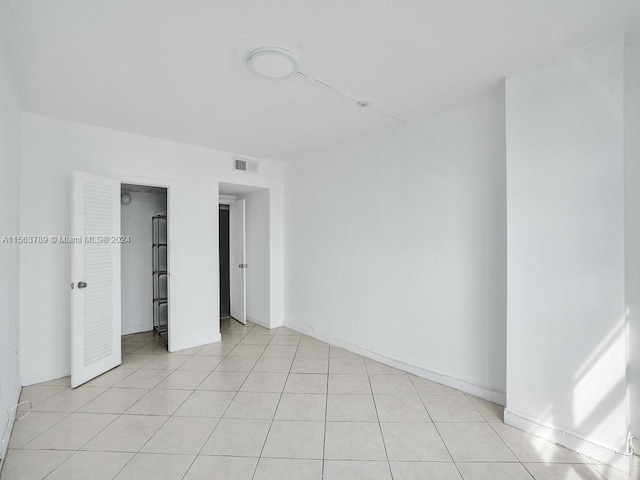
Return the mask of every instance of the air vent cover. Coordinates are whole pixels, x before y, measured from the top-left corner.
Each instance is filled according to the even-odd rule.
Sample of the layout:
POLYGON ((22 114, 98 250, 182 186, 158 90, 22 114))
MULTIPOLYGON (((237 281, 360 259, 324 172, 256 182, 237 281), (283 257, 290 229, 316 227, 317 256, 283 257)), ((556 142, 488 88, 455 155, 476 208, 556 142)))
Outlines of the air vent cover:
POLYGON ((251 160, 239 158, 233 158, 233 169, 237 171, 250 172, 256 173, 258 169, 257 162, 251 160))

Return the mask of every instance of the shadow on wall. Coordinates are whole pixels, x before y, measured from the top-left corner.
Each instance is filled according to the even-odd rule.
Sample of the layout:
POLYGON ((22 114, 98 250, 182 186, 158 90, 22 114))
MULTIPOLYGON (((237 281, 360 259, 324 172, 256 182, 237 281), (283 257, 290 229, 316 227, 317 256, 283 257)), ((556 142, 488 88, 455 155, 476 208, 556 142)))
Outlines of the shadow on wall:
MULTIPOLYGON (((576 432, 560 432, 565 437, 572 437, 570 442, 562 442, 584 453, 592 450, 594 445, 600 446, 610 450, 617 447, 619 453, 627 455, 629 451, 628 440, 625 445, 603 445, 589 439, 594 438, 619 438, 621 429, 626 431, 627 405, 625 401, 619 401, 621 389, 627 389, 625 370, 619 367, 622 361, 628 366, 626 358, 626 322, 623 318, 612 331, 594 349, 591 355, 577 368, 572 380, 572 384, 567 386, 566 396, 572 398, 572 423, 576 432)), ((544 410, 540 417, 544 424, 555 426, 554 404, 550 403, 544 410)), ((619 465, 619 459, 612 453, 609 459, 599 457, 598 462, 619 465)), ((543 429, 533 433, 545 437, 543 429)), ((538 453, 544 457, 544 452, 538 450, 538 453)), ((544 461, 554 461, 550 457, 544 461)))
POLYGON ((574 375, 572 392, 573 400, 574 423, 580 431, 587 431, 589 435, 598 433, 598 437, 613 438, 616 434, 616 429, 621 426, 616 424, 616 418, 627 418, 625 401, 620 406, 611 400, 612 393, 626 388, 626 371, 628 367, 626 359, 626 321, 622 319, 610 333, 594 350, 592 354, 583 364, 574 375), (621 363, 626 364, 624 369, 618 368, 621 363))

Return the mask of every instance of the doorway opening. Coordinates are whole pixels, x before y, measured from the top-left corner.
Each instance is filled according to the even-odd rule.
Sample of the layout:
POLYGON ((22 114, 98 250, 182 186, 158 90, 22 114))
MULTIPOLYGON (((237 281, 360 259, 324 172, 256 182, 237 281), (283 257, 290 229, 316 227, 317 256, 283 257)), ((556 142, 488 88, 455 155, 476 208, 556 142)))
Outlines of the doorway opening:
POLYGON ((229 211, 230 209, 228 204, 219 204, 219 258, 220 304, 220 319, 228 318, 231 316, 230 279, 229 222, 229 211))
POLYGON ((121 233, 123 240, 121 251, 121 314, 123 346, 123 354, 135 352, 142 353, 150 353, 154 350, 167 351, 169 339, 169 252, 167 188, 154 186, 121 183, 121 233), (142 340, 148 343, 135 349, 137 343, 143 344, 142 340))
POLYGON ((270 189, 261 188, 237 184, 219 183, 220 194, 218 210, 219 218, 219 291, 221 328, 236 322, 243 324, 250 322, 269 328, 270 322, 270 189))

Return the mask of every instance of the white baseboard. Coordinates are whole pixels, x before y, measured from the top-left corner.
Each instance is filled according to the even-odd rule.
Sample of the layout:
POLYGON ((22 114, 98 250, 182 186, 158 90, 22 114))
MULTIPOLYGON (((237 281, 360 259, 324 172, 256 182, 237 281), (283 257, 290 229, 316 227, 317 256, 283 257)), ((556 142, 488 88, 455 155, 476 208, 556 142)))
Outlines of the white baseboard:
POLYGON ((28 386, 68 376, 71 374, 70 365, 66 365, 63 367, 59 366, 54 366, 42 365, 42 368, 33 372, 27 372, 22 374, 22 382, 23 386, 28 386))
POLYGON ((284 326, 284 322, 282 318, 275 319, 271 318, 270 321, 270 327, 268 328, 272 329, 279 328, 284 326))
POLYGON ((504 414, 504 423, 534 435, 566 447, 590 458, 602 463, 613 467, 624 472, 629 472, 630 464, 630 455, 619 452, 611 448, 603 446, 579 435, 562 429, 558 427, 539 420, 530 419, 505 409, 504 414))
MULTIPOLYGON (((7 451, 9 442, 14 424, 14 419, 13 421, 10 417, 3 437, 4 438, 0 438, 0 469, 2 468, 7 451)), ((18 387, 17 392, 14 397, 15 399, 13 405, 17 405, 19 401, 20 396, 22 387, 18 387)))
POLYGON ((263 327, 269 329, 271 328, 269 322, 255 316, 247 314, 246 317, 247 321, 249 321, 253 323, 263 327))
POLYGON ((295 323, 287 321, 285 327, 358 354, 392 367, 406 371, 415 375, 450 387, 473 395, 498 404, 504 406, 506 402, 506 396, 505 392, 495 390, 474 384, 465 380, 441 373, 397 359, 392 358, 380 353, 371 350, 363 346, 350 343, 323 333, 319 333, 307 327, 295 323))
POLYGON ((281 320, 279 321, 265 320, 255 316, 247 314, 246 319, 251 322, 268 329, 278 328, 283 326, 283 321, 281 320))
POLYGON ((212 332, 208 331, 208 332, 191 336, 189 339, 181 341, 172 341, 170 336, 169 352, 176 352, 213 343, 217 343, 221 341, 221 336, 220 332, 212 332))
POLYGON ((122 326, 121 335, 129 335, 129 334, 145 332, 153 330, 153 323, 146 322, 144 323, 140 323, 132 325, 122 326))

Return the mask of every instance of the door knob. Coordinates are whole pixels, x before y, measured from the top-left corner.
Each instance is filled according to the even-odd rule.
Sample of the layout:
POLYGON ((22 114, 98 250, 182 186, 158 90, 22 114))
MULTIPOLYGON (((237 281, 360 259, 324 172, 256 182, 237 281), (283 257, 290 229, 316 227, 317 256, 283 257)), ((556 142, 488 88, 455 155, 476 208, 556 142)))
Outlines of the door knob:
POLYGON ((86 288, 87 287, 87 283, 82 281, 80 282, 78 282, 77 287, 80 289, 86 288))

